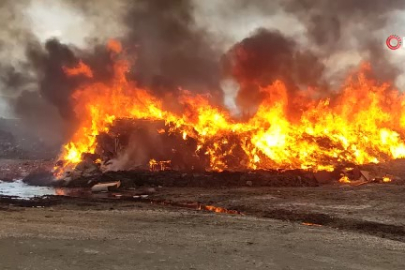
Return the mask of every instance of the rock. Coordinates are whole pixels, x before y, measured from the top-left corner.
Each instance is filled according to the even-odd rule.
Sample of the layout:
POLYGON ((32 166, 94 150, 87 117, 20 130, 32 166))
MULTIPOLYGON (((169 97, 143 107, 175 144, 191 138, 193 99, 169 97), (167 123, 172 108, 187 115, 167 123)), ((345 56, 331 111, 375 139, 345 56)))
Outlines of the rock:
POLYGON ((252 187, 253 186, 253 182, 251 181, 247 181, 246 184, 247 186, 252 187))

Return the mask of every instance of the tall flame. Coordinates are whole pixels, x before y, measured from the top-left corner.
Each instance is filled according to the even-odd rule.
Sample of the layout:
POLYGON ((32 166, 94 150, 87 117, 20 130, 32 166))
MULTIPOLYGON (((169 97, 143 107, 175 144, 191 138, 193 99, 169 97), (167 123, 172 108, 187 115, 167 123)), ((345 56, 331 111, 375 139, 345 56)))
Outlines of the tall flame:
MULTIPOLYGON (((365 75, 370 69, 369 64, 363 64, 358 73, 349 77, 340 92, 336 93, 333 99, 317 99, 310 96, 310 91, 303 91, 292 98, 288 94, 286 86, 281 80, 260 89, 264 97, 256 112, 249 120, 243 121, 232 118, 226 109, 216 107, 210 104, 209 98, 182 90, 178 100, 187 109, 181 114, 164 109, 163 101, 147 89, 140 88, 134 83, 126 80, 126 75, 131 65, 125 58, 120 44, 112 40, 108 45, 111 55, 115 59, 113 80, 109 83, 95 82, 83 85, 75 91, 73 96, 75 111, 80 118, 80 125, 73 137, 65 146, 61 154, 61 159, 67 162, 64 166, 76 164, 81 161, 82 153, 94 153, 97 145, 96 136, 102 132, 106 132, 114 120, 123 118, 164 120, 173 132, 179 132, 184 139, 193 138, 198 142, 198 152, 204 144, 212 170, 223 170, 227 168, 225 157, 232 154, 235 148, 232 144, 239 144, 248 158, 244 167, 254 169, 283 168, 294 168, 324 170, 332 170, 334 163, 349 162, 357 164, 376 163, 387 160, 405 157, 405 144, 403 138, 405 127, 405 95, 394 89, 387 83, 379 84, 365 75), (298 103, 302 104, 297 108, 299 117, 290 117, 286 105, 298 103), (230 142, 229 137, 237 137, 237 142, 230 142)), ((82 61, 76 68, 64 70, 68 76, 82 75, 92 77, 93 71, 82 61)))

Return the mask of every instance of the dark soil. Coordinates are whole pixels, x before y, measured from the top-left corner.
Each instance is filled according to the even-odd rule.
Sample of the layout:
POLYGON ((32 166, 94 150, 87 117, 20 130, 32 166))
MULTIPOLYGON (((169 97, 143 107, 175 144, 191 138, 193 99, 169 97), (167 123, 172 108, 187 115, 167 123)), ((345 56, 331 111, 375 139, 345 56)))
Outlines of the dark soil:
POLYGON ((228 187, 241 187, 246 186, 259 187, 263 186, 274 187, 284 186, 291 187, 313 187, 318 186, 318 183, 312 174, 299 170, 282 172, 273 170, 275 171, 259 171, 237 172, 191 172, 169 171, 152 172, 150 171, 129 171, 107 172, 100 176, 83 178, 78 179, 70 182, 67 186, 76 187, 90 186, 97 182, 102 182, 121 181, 123 188, 130 188, 142 186, 150 186, 155 187, 159 186, 170 187, 205 187, 209 188, 228 187))

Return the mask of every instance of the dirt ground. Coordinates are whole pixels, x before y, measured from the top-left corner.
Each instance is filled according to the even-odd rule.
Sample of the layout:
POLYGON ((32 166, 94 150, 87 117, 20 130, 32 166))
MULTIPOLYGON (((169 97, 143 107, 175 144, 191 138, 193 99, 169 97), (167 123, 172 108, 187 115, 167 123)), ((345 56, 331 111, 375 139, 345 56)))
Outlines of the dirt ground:
POLYGON ((163 189, 143 202, 136 201, 84 198, 54 198, 33 203, 30 207, 22 207, 4 199, 0 200, 0 269, 64 270, 95 269, 348 269, 405 269, 405 250, 403 201, 404 187, 389 185, 371 185, 362 187, 340 187, 214 190, 208 189, 163 189), (176 205, 193 201, 235 209, 243 210, 243 215, 219 214, 170 206, 169 201, 176 205), (166 206, 151 201, 165 198, 166 206))
POLYGON ((369 270, 404 269, 405 263, 403 258, 405 246, 402 242, 351 232, 342 231, 325 227, 310 227, 300 224, 246 216, 235 216, 175 209, 162 209, 148 206, 123 204, 118 209, 78 210, 76 206, 59 206, 41 209, 33 208, 10 208, 1 212, 0 229, 1 270, 31 269, 36 270, 129 269, 296 269, 348 269, 369 270))
MULTIPOLYGON (((7 197, 0 197, 0 270, 18 270, 145 269, 278 269, 286 270, 305 269, 347 269, 370 270, 405 269, 405 203, 403 199, 405 185, 391 183, 354 186, 336 184, 313 187, 210 187, 203 188, 189 187, 155 187, 147 198, 141 199, 113 194, 75 197, 50 197, 28 201, 22 201, 7 197), (203 206, 214 206, 240 214, 221 214, 200 210, 203 206)), ((145 187, 135 190, 141 193, 150 189, 145 187)))
POLYGON ((405 206, 404 196, 405 192, 405 186, 392 184, 370 184, 358 187, 338 185, 320 186, 322 187, 282 188, 243 188, 218 190, 200 189, 170 189, 161 191, 161 194, 156 194, 153 198, 161 198, 175 202, 184 202, 197 201, 204 204, 213 205, 240 211, 247 215, 304 223, 312 223, 343 230, 354 231, 405 242, 405 214, 403 210, 405 206))

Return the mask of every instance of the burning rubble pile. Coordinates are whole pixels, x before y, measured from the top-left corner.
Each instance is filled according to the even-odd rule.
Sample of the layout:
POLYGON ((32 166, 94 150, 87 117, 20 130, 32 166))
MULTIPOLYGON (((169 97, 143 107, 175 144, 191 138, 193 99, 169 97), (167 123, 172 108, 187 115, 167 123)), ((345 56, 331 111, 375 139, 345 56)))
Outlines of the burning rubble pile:
MULTIPOLYGON (((302 3, 298 1, 276 1, 272 4, 251 3, 254 10, 272 13, 274 9, 293 15, 303 28, 307 42, 302 42, 275 29, 258 28, 242 39, 220 48, 208 30, 197 22, 197 1, 122 0, 121 29, 125 34, 115 36, 104 45, 97 38, 81 48, 63 43, 57 39, 50 39, 43 44, 29 35, 26 50, 28 72, 19 74, 15 68, 10 69, 11 80, 6 76, 5 81, 11 86, 26 86, 11 104, 17 114, 45 131, 58 129, 65 143, 52 173, 56 179, 74 185, 87 184, 125 176, 121 172, 136 172, 141 179, 171 177, 181 182, 187 178, 199 185, 204 177, 224 181, 226 176, 246 185, 272 185, 280 181, 301 183, 311 185, 329 178, 346 183, 364 179, 386 182, 394 177, 380 173, 366 173, 362 166, 405 158, 405 94, 393 86, 398 72, 388 61, 378 42, 361 34, 375 28, 373 15, 378 14, 381 23, 385 23, 393 12, 405 6, 395 0, 383 5, 376 0, 359 3, 355 1, 302 3), (362 63, 344 63, 344 67, 335 69, 342 54, 349 53, 350 48, 361 52, 362 63), (352 48, 347 45, 347 36, 355 38, 352 48), (365 24, 359 24, 359 17, 364 17, 365 24), (341 80, 341 74, 347 75, 346 81, 341 80), (340 11, 336 16, 329 10, 340 11), (234 105, 226 104, 231 99, 234 105), (229 88, 224 82, 231 82, 229 88)), ((119 8, 107 2, 95 1, 88 5, 82 5, 77 1, 68 1, 71 6, 82 11, 91 22, 94 4, 101 9, 119 8)), ((226 11, 242 12, 247 7, 237 4, 226 6, 226 11)))
MULTIPOLYGON (((108 171, 135 170, 201 172, 275 170, 332 171, 347 164, 358 165, 383 162, 405 157, 405 144, 401 136, 405 128, 403 115, 405 96, 387 84, 379 84, 367 76, 371 71, 369 65, 364 64, 359 72, 350 77, 340 92, 332 98, 315 98, 308 92, 300 92, 290 97, 286 84, 281 81, 265 86, 259 86, 263 98, 255 114, 247 119, 232 117, 225 108, 212 105, 209 98, 180 89, 176 104, 181 110, 169 110, 162 98, 126 79, 130 65, 118 41, 109 41, 110 58, 114 61, 114 76, 110 82, 92 81, 93 71, 82 60, 75 67, 63 69, 69 77, 84 76, 90 79, 73 93, 76 114, 80 115, 80 125, 70 142, 66 144, 55 169, 55 176, 68 182, 82 178, 97 177, 108 171), (288 110, 292 103, 297 107, 292 116, 288 110)), ((358 179, 357 175, 349 177, 350 172, 343 169, 340 182, 348 182, 352 179, 358 179)))

